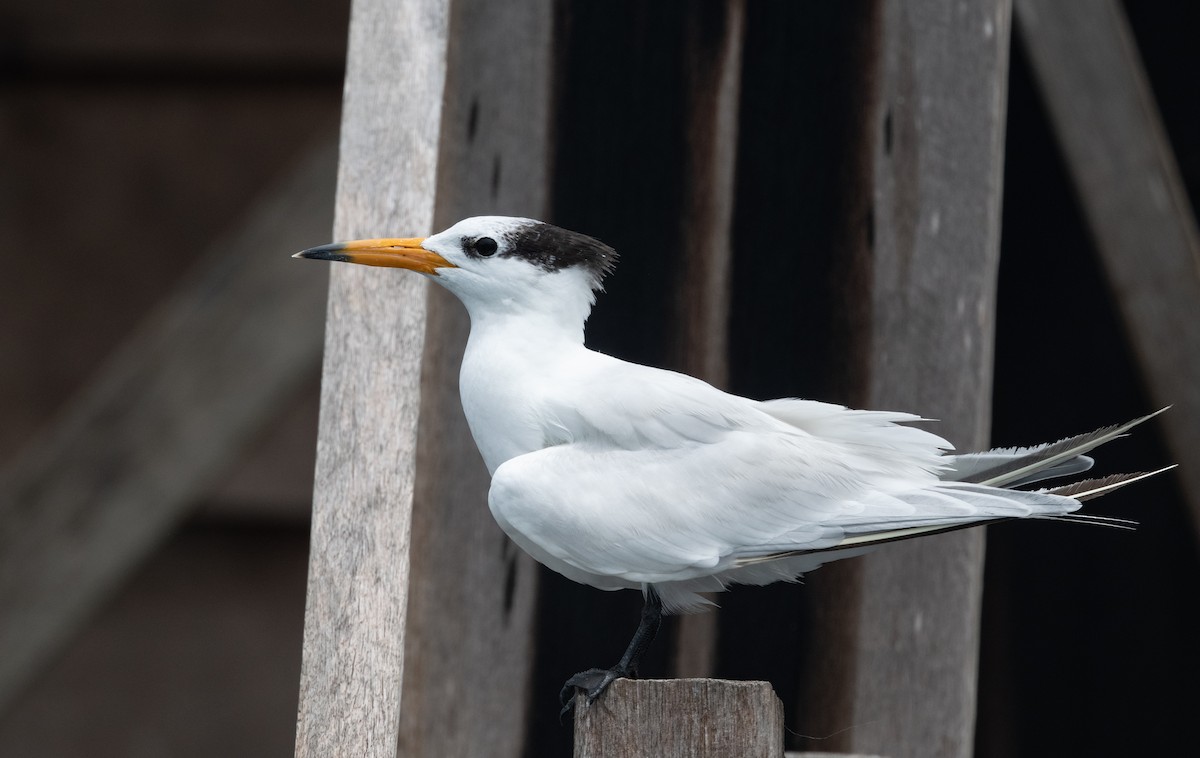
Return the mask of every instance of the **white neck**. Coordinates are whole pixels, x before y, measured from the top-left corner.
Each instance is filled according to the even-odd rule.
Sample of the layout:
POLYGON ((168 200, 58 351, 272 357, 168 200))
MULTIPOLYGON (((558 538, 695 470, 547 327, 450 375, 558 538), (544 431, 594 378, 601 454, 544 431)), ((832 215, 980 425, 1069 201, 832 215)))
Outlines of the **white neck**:
POLYGON ((565 315, 556 319, 545 313, 505 313, 475 310, 471 314, 472 326, 460 372, 460 393, 463 408, 477 445, 491 473, 510 458, 544 448, 552 443, 553 423, 538 400, 552 395, 555 384, 569 380, 569 368, 581 353, 587 352, 583 344, 583 316, 568 322, 565 315))

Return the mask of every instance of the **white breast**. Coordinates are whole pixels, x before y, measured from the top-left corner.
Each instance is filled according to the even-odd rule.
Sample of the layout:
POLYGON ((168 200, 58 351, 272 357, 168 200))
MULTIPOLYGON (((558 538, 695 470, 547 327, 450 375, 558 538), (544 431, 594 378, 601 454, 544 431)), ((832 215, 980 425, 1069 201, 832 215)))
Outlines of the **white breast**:
POLYGON ((501 464, 514 457, 539 450, 562 441, 555 436, 555 420, 547 417, 544 401, 554 383, 561 380, 560 364, 574 352, 583 350, 582 346, 546 345, 553 335, 544 337, 528 329, 476 328, 472 331, 463 360, 460 375, 460 392, 463 408, 477 446, 490 472, 494 474, 501 464))

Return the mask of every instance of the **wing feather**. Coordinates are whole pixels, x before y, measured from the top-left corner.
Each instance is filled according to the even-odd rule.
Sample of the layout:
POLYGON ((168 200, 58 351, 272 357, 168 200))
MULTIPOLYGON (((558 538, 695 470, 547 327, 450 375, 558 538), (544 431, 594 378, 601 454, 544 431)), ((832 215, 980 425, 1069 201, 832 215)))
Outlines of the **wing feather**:
POLYGON ((1122 424, 1105 427, 1089 433, 1074 436, 1055 442, 1027 448, 997 449, 976 457, 960 456, 963 468, 956 461, 953 469, 958 480, 1005 487, 1018 486, 1051 477, 1076 473, 1087 470, 1091 465, 1091 459, 1084 455, 1099 446, 1125 434, 1134 427, 1164 412, 1167 408, 1158 411, 1122 424), (992 462, 991 466, 978 466, 977 463, 992 462))
MULTIPOLYGON (((686 375, 617 362, 591 353, 574 374, 560 377, 538 409, 551 446, 511 458, 496 469, 488 502, 500 526, 537 559, 573 579, 609 590, 654 582, 669 609, 680 610, 704 603, 696 592, 720 589, 728 582, 759 584, 789 578, 840 556, 862 553, 883 542, 1008 518, 1061 516, 1074 512, 1091 489, 1007 490, 1003 486, 1086 469, 1091 463, 1083 454, 1146 419, 1043 446, 955 456, 943 455, 951 446, 941 437, 909 424, 923 419, 904 413, 854 411, 835 405, 794 399, 758 402, 728 394, 686 375)), ((1123 482, 1103 480, 1091 488, 1104 491, 1123 482)))

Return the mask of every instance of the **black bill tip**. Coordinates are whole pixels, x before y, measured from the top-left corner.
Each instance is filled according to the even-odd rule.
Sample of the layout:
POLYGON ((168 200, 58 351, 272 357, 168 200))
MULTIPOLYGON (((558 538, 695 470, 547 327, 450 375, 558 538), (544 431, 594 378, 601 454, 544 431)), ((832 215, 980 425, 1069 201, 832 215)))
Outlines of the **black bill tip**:
POLYGON ((345 253, 345 246, 341 243, 334 243, 312 248, 296 253, 291 257, 329 261, 344 262, 351 262, 350 256, 345 253))

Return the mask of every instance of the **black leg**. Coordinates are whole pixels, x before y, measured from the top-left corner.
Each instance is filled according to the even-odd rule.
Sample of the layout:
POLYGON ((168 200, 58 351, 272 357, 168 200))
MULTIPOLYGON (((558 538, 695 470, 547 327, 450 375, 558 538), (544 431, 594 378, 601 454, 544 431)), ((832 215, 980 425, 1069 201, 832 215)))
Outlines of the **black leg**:
POLYGON ((593 668, 576 674, 566 681, 560 693, 560 700, 563 704, 560 717, 570 711, 574 705, 576 690, 584 692, 589 705, 595 701, 615 679, 632 677, 636 675, 641 658, 657 634, 663 615, 661 599, 652 585, 647 585, 644 604, 639 625, 627 649, 619 662, 610 669, 593 668))

